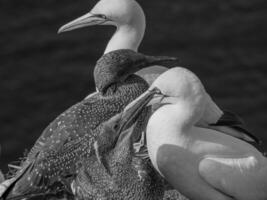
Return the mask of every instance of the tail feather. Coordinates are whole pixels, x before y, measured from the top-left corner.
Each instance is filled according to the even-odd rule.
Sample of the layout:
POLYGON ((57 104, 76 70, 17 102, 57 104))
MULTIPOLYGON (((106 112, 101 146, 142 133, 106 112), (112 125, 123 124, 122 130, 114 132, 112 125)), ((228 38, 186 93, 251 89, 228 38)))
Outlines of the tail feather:
MULTIPOLYGON (((41 168, 36 167, 36 159, 34 162, 30 163, 24 171, 16 180, 11 189, 7 195, 7 197, 16 197, 16 196, 36 194, 42 193, 46 191, 46 187, 49 177, 45 170, 39 169, 41 168)), ((45 168, 44 164, 43 167, 45 168)))
POLYGON ((7 195, 8 197, 10 193, 11 192, 18 181, 19 181, 32 165, 32 163, 28 163, 19 171, 18 171, 16 175, 12 178, 8 180, 7 180, 1 184, 0 185, 3 188, 1 192, 0 190, 0 200, 1 198, 6 199, 7 195))

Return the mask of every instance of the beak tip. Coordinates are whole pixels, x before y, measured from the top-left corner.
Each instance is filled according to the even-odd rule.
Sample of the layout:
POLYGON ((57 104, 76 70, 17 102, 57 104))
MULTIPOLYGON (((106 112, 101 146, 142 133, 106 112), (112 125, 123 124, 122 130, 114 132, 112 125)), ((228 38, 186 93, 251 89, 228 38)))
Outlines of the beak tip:
POLYGON ((64 25, 59 28, 57 33, 60 34, 64 32, 72 31, 73 30, 84 27, 88 26, 97 25, 103 23, 104 18, 103 20, 101 17, 101 19, 97 16, 89 12, 89 13, 86 14, 64 25))
POLYGON ((58 29, 57 34, 61 34, 61 33, 65 32, 64 27, 62 27, 58 29))

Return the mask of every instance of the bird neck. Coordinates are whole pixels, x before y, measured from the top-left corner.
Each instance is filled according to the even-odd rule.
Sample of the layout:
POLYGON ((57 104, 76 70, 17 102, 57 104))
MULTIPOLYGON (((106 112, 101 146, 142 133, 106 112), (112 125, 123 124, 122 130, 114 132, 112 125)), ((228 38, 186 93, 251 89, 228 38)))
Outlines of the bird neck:
POLYGON ((144 36, 145 30, 145 20, 143 19, 138 21, 138 23, 134 23, 134 22, 130 24, 118 25, 116 31, 110 40, 105 50, 104 54, 108 53, 115 50, 124 49, 129 49, 137 52, 141 42, 144 36))

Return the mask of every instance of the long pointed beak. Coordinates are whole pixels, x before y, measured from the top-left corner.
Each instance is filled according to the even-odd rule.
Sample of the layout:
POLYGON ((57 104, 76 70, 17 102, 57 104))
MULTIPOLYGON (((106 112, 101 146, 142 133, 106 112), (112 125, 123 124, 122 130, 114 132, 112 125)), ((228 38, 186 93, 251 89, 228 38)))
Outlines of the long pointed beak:
MULTIPOLYGON (((120 125, 120 130, 119 128, 118 134, 123 133, 123 131, 129 128, 134 125, 138 117, 142 112, 145 107, 150 105, 150 102, 153 101, 154 98, 159 100, 163 98, 163 96, 158 88, 154 88, 154 89, 148 91, 144 93, 139 97, 128 105, 124 110, 122 114, 120 125)), ((121 138, 126 137, 122 135, 121 134, 119 138, 121 138)), ((117 143, 121 142, 120 141, 120 139, 118 139, 117 143)), ((130 132, 125 132, 128 133, 132 133, 130 132)))
POLYGON ((154 98, 155 95, 161 95, 160 89, 156 88, 152 88, 154 89, 149 90, 142 94, 142 95, 132 102, 126 107, 122 113, 121 118, 119 130, 117 133, 118 134, 117 138, 115 142, 116 146, 120 144, 126 138, 131 138, 133 133, 134 133, 133 129, 136 124, 136 121, 142 112, 145 107, 149 105, 150 101, 154 98))
POLYGON ((100 25, 106 22, 107 21, 109 21, 107 17, 103 15, 88 13, 84 15, 62 26, 58 31, 58 33, 66 32, 69 31, 85 27, 90 26, 96 25, 100 25))

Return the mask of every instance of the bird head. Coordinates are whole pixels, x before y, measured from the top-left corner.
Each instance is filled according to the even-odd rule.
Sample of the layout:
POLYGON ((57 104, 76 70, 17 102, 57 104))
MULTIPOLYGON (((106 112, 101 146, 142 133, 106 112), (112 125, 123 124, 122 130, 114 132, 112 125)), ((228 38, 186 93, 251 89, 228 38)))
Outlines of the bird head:
POLYGON ((147 67, 156 65, 160 65, 168 67, 172 67, 178 65, 178 59, 174 57, 162 56, 148 56, 134 51, 129 49, 120 49, 104 54, 97 62, 94 71, 94 76, 96 87, 100 92, 104 94, 105 92, 112 84, 124 82, 129 76, 138 71, 147 67))
POLYGON ((165 102, 169 101, 169 103, 175 103, 175 99, 177 101, 183 99, 187 101, 194 101, 200 94, 200 93, 204 92, 204 88, 201 82, 197 76, 193 73, 185 68, 179 67, 175 67, 171 69, 160 75, 152 84, 150 88, 152 88, 157 87, 166 98, 165 97, 165 102), (171 98, 173 98, 173 101, 170 101, 171 98))
MULTIPOLYGON (((140 114, 149 101, 154 97, 154 94, 157 94, 159 91, 155 88, 141 98, 142 102, 138 102, 130 107, 130 109, 124 109, 124 111, 116 115, 109 120, 103 124, 102 130, 98 136, 94 145, 96 156, 99 162, 104 165, 105 168, 108 169, 107 163, 104 159, 103 154, 108 153, 112 148, 118 154, 123 151, 131 150, 132 144, 132 138, 135 136, 133 131, 137 120, 140 114)), ((137 134, 142 134, 138 132, 137 134)))
POLYGON ((93 8, 90 12, 68 23, 60 28, 58 32, 60 33, 72 30, 89 26, 98 25, 112 25, 118 27, 127 24, 137 24, 145 26, 145 16, 143 11, 139 4, 134 0, 100 0, 93 8))
POLYGON ((152 112, 163 106, 167 105, 173 108, 168 110, 168 115, 173 115, 173 119, 181 119, 181 115, 185 116, 182 120, 187 120, 186 124, 190 125, 194 123, 200 119, 206 107, 206 93, 204 87, 199 79, 195 74, 188 70, 184 68, 179 67, 175 67, 165 72, 158 77, 152 84, 149 89, 125 108, 127 110, 129 110, 137 116, 141 114, 142 109, 139 109, 139 107, 145 108, 147 106, 152 106, 152 112), (159 92, 156 94, 150 93, 156 88, 159 92), (150 97, 151 101, 147 101, 149 95, 150 97), (138 111, 134 112, 135 107, 138 111))

